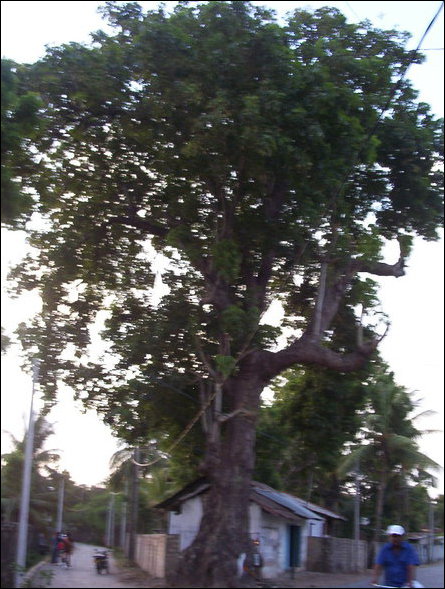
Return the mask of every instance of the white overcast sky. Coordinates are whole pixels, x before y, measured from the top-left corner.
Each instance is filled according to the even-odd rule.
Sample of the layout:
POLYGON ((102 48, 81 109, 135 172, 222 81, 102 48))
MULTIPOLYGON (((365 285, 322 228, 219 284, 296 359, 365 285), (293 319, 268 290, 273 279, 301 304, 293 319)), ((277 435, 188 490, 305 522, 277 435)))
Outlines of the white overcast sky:
MULTIPOLYGON (((391 330, 381 346, 382 355, 396 375, 396 380, 422 400, 420 409, 437 411, 437 415, 417 423, 420 429, 443 429, 444 404, 443 367, 443 240, 435 243, 417 242, 408 264, 406 276, 398 279, 390 278, 381 281, 382 308, 391 318, 391 330)), ((90 32, 107 27, 96 11, 101 2, 81 1, 46 2, 32 1, 2 1, 1 48, 2 57, 29 64, 44 55, 45 45, 54 46, 71 41, 88 43, 90 32)), ((108 474, 109 459, 118 446, 109 429, 92 413, 83 414, 70 397, 69 391, 59 397, 58 406, 50 412, 49 418, 55 425, 56 435, 52 437, 50 446, 61 451, 63 468, 67 469, 76 482, 90 485, 103 481, 108 474)), ((415 48, 442 3, 438 1, 377 2, 373 1, 328 2, 258 1, 252 3, 272 8, 281 14, 298 7, 318 8, 327 5, 339 8, 352 23, 367 18, 378 28, 408 31, 413 35, 408 48, 415 48)), ((18 347, 13 345, 8 354, 2 357, 2 429, 21 439, 28 419, 31 390, 31 377, 21 371, 18 347)), ((428 62, 411 67, 408 74, 420 92, 420 99, 429 103, 436 115, 443 116, 443 10, 422 44, 428 62)), ((23 235, 2 230, 2 324, 9 334, 38 308, 38 304, 32 296, 13 301, 7 298, 4 291, 6 274, 10 265, 18 261, 25 250, 23 235)), ((443 466, 443 432, 423 437, 420 449, 443 466)), ((2 453, 9 450, 8 436, 2 434, 2 453)), ((398 251, 388 248, 388 262, 394 262, 398 251)), ((140 2, 144 9, 156 7, 157 2, 140 2)), ((443 471, 436 492, 443 493, 443 471)), ((165 2, 168 7, 176 2, 165 2)))

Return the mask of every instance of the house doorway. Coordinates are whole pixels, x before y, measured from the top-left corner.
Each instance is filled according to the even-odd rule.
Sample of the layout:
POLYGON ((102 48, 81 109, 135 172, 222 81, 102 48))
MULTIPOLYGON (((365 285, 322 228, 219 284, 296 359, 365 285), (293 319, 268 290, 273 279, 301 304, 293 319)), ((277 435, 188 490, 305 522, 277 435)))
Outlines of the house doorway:
POLYGON ((301 566, 301 527, 294 525, 288 525, 289 549, 289 568, 297 568, 301 566))

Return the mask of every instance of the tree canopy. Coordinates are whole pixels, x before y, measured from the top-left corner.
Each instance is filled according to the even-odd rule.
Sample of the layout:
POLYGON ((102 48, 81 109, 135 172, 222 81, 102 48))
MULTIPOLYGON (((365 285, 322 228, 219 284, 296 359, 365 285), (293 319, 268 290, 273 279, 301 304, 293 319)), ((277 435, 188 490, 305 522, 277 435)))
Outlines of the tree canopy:
POLYGON ((19 78, 16 73, 17 65, 10 60, 2 60, 1 69, 1 126, 2 132, 1 155, 1 216, 2 222, 13 228, 23 228, 32 213, 34 201, 32 195, 31 186, 35 187, 35 178, 36 167, 31 146, 32 140, 38 137, 41 123, 38 112, 41 103, 37 94, 22 87, 19 78))
MULTIPOLYGON (((177 389, 196 400, 207 445, 200 468, 210 476, 220 512, 205 513, 199 535, 188 553, 182 578, 212 586, 236 586, 236 560, 245 545, 249 480, 253 470, 255 429, 261 391, 276 375, 297 364, 314 364, 344 373, 360 369, 375 350, 381 335, 377 325, 360 329, 359 306, 370 317, 377 300, 372 276, 401 277, 414 235, 433 240, 442 220, 442 196, 437 166, 441 152, 441 126, 403 75, 411 63, 421 63, 422 55, 404 48, 407 34, 376 29, 368 22, 350 25, 337 9, 296 10, 282 26, 271 12, 244 1, 197 3, 179 2, 170 14, 161 6, 144 14, 138 3, 106 3, 103 10, 115 33, 94 32, 91 47, 72 43, 49 49, 42 61, 17 70, 23 89, 40 96, 41 132, 33 138, 35 209, 42 217, 41 228, 29 233, 33 252, 12 275, 17 291, 37 289, 44 302, 34 324, 20 330, 24 347, 42 357, 41 378, 49 405, 54 402, 59 379, 75 387, 87 405, 95 405, 130 443, 141 439, 151 425, 159 432, 174 429, 178 411, 167 413, 155 399, 161 391, 177 389), (93 325, 102 318, 100 310, 106 310, 104 337, 114 361, 94 360, 89 356, 93 325), (275 299, 282 303, 287 317, 279 329, 268 325, 261 318, 275 299), (383 260, 384 239, 399 240, 400 260, 383 260), (218 570, 210 564, 215 547, 227 554, 218 570), (155 255, 162 255, 165 270, 156 274, 155 255), (161 280, 165 291, 158 305, 154 294, 161 280)), ((191 406, 178 395, 175 408, 191 406)))

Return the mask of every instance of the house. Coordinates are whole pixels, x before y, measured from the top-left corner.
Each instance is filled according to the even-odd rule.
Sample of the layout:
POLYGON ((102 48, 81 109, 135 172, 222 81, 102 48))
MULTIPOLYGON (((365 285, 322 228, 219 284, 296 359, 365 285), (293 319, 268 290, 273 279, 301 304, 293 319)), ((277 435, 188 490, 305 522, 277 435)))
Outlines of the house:
MULTIPOLYGON (((308 560, 308 537, 325 537, 332 534, 335 523, 345 518, 329 510, 286 493, 281 492, 259 482, 252 481, 251 486, 249 513, 249 533, 252 540, 259 540, 259 548, 263 558, 263 566, 262 573, 264 578, 272 578, 290 569, 300 568, 305 570, 308 560)), ((168 534, 177 534, 179 538, 179 546, 181 551, 188 547, 196 536, 203 512, 202 498, 211 485, 204 477, 191 483, 156 507, 168 511, 168 534)))

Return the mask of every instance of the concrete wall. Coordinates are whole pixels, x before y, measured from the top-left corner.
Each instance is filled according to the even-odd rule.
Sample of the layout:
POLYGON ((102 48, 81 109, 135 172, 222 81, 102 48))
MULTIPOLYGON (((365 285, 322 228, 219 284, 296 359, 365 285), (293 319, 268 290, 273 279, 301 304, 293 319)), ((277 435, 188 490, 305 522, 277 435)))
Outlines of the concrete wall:
POLYGON ((328 537, 308 537, 308 556, 306 566, 307 570, 327 573, 330 572, 334 573, 341 572, 360 572, 367 569, 367 545, 366 541, 361 541, 357 542, 351 539, 328 537))
POLYGON ((135 561, 139 567, 154 577, 161 578, 165 578, 166 574, 175 566, 179 551, 179 536, 175 535, 159 534, 137 534, 135 542, 135 561))

